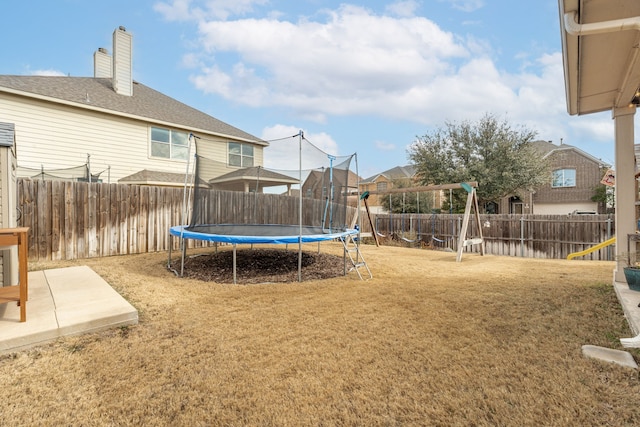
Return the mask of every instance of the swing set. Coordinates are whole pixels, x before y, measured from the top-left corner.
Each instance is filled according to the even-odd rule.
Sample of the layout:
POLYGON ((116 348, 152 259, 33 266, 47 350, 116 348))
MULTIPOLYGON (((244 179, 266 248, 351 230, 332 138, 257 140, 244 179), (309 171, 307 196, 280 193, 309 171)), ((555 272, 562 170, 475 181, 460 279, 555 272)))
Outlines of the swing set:
MULTIPOLYGON (((460 262, 462 258, 462 253, 465 247, 475 245, 479 245, 481 255, 484 255, 484 242, 480 220, 477 196, 476 194, 477 182, 459 183, 433 185, 405 188, 391 189, 383 191, 366 191, 361 197, 364 201, 367 215, 372 232, 377 246, 379 246, 379 241, 378 237, 387 237, 378 232, 377 221, 377 217, 375 227, 370 214, 367 200, 370 194, 389 194, 390 198, 389 202, 391 208, 391 193, 403 193, 403 212, 404 210, 404 198, 406 193, 413 192, 418 193, 417 200, 419 204, 419 192, 450 190, 450 195, 452 190, 459 189, 464 189, 467 194, 467 200, 461 228, 458 236, 457 255, 456 261, 460 262), (472 238, 467 238, 469 231, 469 222, 472 210, 474 211, 478 237, 472 238)), ((405 217, 404 212, 401 218, 401 234, 399 235, 393 231, 393 227, 392 214, 389 215, 389 235, 406 243, 411 244, 422 242, 421 236, 430 234, 428 233, 422 233, 420 220, 417 221, 417 232, 409 237, 405 236, 405 217)), ((444 244, 446 241, 435 236, 435 221, 436 217, 434 213, 431 219, 431 225, 430 241, 424 246, 433 248, 435 243, 444 244)), ((409 230, 413 230, 412 216, 409 216, 409 230)))

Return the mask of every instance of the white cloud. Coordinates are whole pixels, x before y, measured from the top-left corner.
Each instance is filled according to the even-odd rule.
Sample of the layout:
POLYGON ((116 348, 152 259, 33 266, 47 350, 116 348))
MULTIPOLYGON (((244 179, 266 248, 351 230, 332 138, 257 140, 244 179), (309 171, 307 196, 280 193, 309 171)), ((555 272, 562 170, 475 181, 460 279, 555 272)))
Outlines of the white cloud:
POLYGON ((36 70, 30 71, 30 74, 36 76, 64 76, 68 75, 58 70, 50 69, 44 69, 42 70, 36 70))
POLYGON ((381 151, 392 151, 396 149, 396 145, 391 143, 389 143, 382 141, 375 141, 375 148, 381 151))
POLYGON ((203 2, 199 2, 190 0, 172 0, 169 2, 159 2, 154 5, 154 10, 162 14, 168 21, 181 21, 215 19, 225 20, 232 16, 237 15, 241 16, 254 10, 254 6, 267 4, 269 0, 208 0, 203 2))
POLYGON ((266 168, 282 170, 297 170, 300 163, 300 156, 302 158, 302 169, 310 169, 330 165, 330 161, 327 155, 342 155, 346 153, 338 153, 338 145, 332 137, 324 132, 314 133, 306 132, 302 129, 289 125, 278 124, 264 129, 261 134, 262 139, 270 142, 269 150, 265 150, 264 164, 266 168), (301 130, 303 135, 302 148, 302 156, 300 154, 301 144, 299 134, 301 130))
POLYGON ((293 109, 298 115, 324 120, 325 115, 346 115, 364 112, 386 114, 385 102, 390 98, 402 97, 440 76, 455 71, 454 62, 472 53, 450 33, 444 31, 431 21, 423 17, 397 18, 375 15, 361 7, 343 5, 338 10, 325 12, 326 21, 302 20, 296 23, 271 19, 247 19, 232 21, 204 21, 199 26, 203 51, 201 58, 206 54, 214 64, 201 68, 192 81, 203 91, 217 94, 239 103, 255 106, 283 106, 293 109), (234 59, 232 64, 224 63, 225 55, 234 59))
POLYGON ((154 10, 163 15, 168 21, 185 21, 193 19, 198 15, 200 15, 200 8, 191 8, 191 0, 174 0, 171 2, 159 2, 153 5, 154 10))
POLYGON ((450 3, 453 8, 460 10, 464 12, 472 12, 483 7, 484 5, 484 0, 439 0, 444 1, 450 3))
POLYGON ((415 12, 419 8, 419 3, 414 0, 407 0, 403 1, 396 1, 396 2, 386 6, 385 10, 389 13, 396 16, 401 17, 409 17, 414 16, 415 12))
MULTIPOLYGON (((531 53, 513 59, 523 65, 519 71, 507 72, 496 65, 494 48, 487 40, 445 31, 427 17, 413 16, 418 3, 410 0, 395 2, 388 7, 386 15, 377 15, 367 8, 345 4, 333 10, 325 10, 312 17, 287 22, 274 13, 265 18, 228 20, 204 19, 199 22, 199 49, 185 56, 185 64, 195 67, 191 82, 203 92, 217 95, 238 104, 259 108, 285 108, 296 118, 323 123, 336 116, 372 116, 395 121, 403 121, 438 127, 447 121, 476 120, 489 112, 536 130, 541 138, 557 141, 570 130, 565 107, 562 56, 559 52, 534 57, 531 53)), ((483 1, 451 1, 454 7, 469 10, 483 7, 483 1)), ((592 129, 581 128, 571 131, 609 135, 610 124, 592 129)), ((328 135, 314 135, 310 140, 315 143, 326 140, 336 144, 328 135)), ((392 145, 380 141, 375 143, 378 150, 391 149, 392 145)), ((198 2, 200 9, 205 10, 214 3, 198 2)), ((261 2, 242 2, 247 9, 261 2)), ((191 2, 191 10, 197 10, 196 2, 191 2)))
MULTIPOLYGON (((593 140, 600 142, 612 143, 614 138, 614 123, 609 112, 603 113, 582 118, 582 117, 570 124, 578 140, 581 139, 593 140)), ((575 144, 575 141, 565 139, 564 142, 570 144, 575 144)))

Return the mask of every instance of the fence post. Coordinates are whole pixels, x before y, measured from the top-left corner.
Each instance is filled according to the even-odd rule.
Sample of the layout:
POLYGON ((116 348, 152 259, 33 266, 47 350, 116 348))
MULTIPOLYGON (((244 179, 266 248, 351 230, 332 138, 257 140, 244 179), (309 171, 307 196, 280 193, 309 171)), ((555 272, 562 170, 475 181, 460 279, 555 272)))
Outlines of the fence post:
MULTIPOLYGON (((608 241, 611 237, 612 220, 609 216, 606 221, 607 225, 607 239, 608 241)), ((611 246, 607 246, 607 260, 611 260, 611 246)))
POLYGON ((520 256, 523 257, 524 257, 524 217, 521 217, 520 220, 520 256))

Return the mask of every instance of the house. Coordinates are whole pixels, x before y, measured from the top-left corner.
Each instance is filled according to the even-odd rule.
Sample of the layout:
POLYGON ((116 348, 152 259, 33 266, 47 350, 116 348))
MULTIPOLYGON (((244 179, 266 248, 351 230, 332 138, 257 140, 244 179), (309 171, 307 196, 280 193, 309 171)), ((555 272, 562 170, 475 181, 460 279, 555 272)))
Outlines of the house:
MULTIPOLYGON (((415 166, 411 165, 406 165, 395 167, 370 177, 360 182, 359 188, 361 194, 368 191, 372 193, 368 199, 369 210, 373 213, 386 213, 387 209, 383 207, 382 198, 387 197, 392 193, 385 194, 384 192, 392 189, 414 187, 419 186, 417 179, 415 166)), ((441 209, 443 201, 443 196, 441 191, 430 191, 410 196, 421 213, 435 209, 441 209)))
POLYGON ((415 167, 411 165, 398 166, 372 176, 361 181, 359 185, 361 195, 365 192, 376 192, 379 194, 371 194, 368 199, 368 203, 371 213, 383 213, 387 211, 383 206, 381 200, 385 195, 380 193, 393 188, 398 185, 411 186, 415 179, 416 171, 415 167))
POLYGON ((576 147, 566 144, 556 145, 550 142, 542 141, 535 141, 536 147, 550 163, 552 176, 549 183, 536 189, 533 195, 533 214, 570 214, 574 212, 584 212, 605 213, 606 205, 592 200, 598 186, 602 185, 601 181, 606 171, 610 165, 576 147))
POLYGON ((551 175, 548 183, 536 189, 532 192, 525 192, 519 196, 514 195, 504 198, 499 205, 492 203, 485 204, 485 212, 492 213, 562 215, 576 212, 605 213, 607 206, 592 200, 603 177, 610 165, 574 146, 562 143, 558 146, 550 141, 533 141, 537 151, 549 162, 551 169, 551 175))
POLYGON ((532 191, 524 191, 518 195, 511 195, 504 198, 498 203, 488 202, 483 207, 485 213, 558 215, 578 213, 605 213, 607 208, 604 204, 592 200, 609 165, 601 160, 572 145, 566 144, 555 145, 550 141, 539 140, 532 143, 543 158, 548 160, 551 170, 551 174, 548 183, 532 191))
POLYGON ((329 193, 329 182, 333 179, 334 193, 334 197, 347 196, 347 205, 357 207, 357 194, 359 178, 357 174, 350 170, 346 170, 343 168, 337 168, 332 171, 327 169, 323 171, 319 170, 314 170, 310 172, 308 177, 305 179, 302 188, 304 198, 305 197, 317 199, 325 199, 329 193))
MULTIPOLYGON (((527 191, 520 195, 511 195, 504 198, 498 203, 490 202, 481 207, 485 213, 524 214, 570 214, 574 212, 606 213, 606 205, 591 200, 605 173, 610 165, 578 148, 568 144, 557 145, 547 141, 534 141, 535 149, 550 163, 551 169, 549 183, 531 192, 527 191)), ((379 192, 371 195, 368 202, 372 212, 381 213, 386 211, 382 206, 381 197, 386 197, 383 192, 392 189, 394 185, 400 185, 404 187, 417 186, 414 165, 395 167, 360 182, 360 191, 379 192)), ((428 201, 432 209, 441 208, 446 195, 435 191, 429 194, 433 199, 428 201)))
MULTIPOLYGON (((33 176, 33 171, 61 170, 76 167, 90 169, 91 175, 103 171, 99 178, 103 181, 156 185, 169 185, 182 186, 190 155, 189 148, 197 137, 198 154, 219 161, 215 174, 222 175, 243 167, 259 166, 263 164, 263 151, 268 143, 248 133, 197 110, 132 79, 133 36, 121 26, 113 32, 113 56, 103 47, 94 53, 94 77, 28 76, 0 75, 0 122, 14 124, 19 176, 33 176)), ((77 179, 88 180, 89 174, 81 175, 77 179)))

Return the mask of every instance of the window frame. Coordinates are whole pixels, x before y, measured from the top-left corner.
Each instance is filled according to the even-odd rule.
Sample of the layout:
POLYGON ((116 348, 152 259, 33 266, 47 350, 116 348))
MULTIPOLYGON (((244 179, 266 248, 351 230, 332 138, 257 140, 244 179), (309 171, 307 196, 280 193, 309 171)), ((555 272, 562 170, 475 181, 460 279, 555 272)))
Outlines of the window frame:
POLYGON ((251 144, 233 141, 229 141, 227 144, 227 165, 233 167, 243 168, 252 167, 255 165, 255 147, 251 144), (236 158, 240 161, 232 162, 232 155, 235 160, 236 158))
POLYGON ((153 159, 181 162, 185 162, 188 160, 189 152, 189 136, 187 132, 156 126, 150 126, 149 131, 149 157, 153 159), (158 139, 154 139, 154 131, 157 130, 167 134, 166 141, 158 139), (162 155, 157 149, 164 146, 164 149, 159 151, 165 151, 168 147, 168 156, 162 155))
POLYGON ((554 188, 572 188, 577 186, 577 173, 575 168, 564 168, 560 169, 553 170, 552 176, 551 187, 554 188), (567 177, 567 172, 572 172, 573 177, 567 177), (560 177, 559 173, 563 174, 560 177), (569 181, 569 183, 566 182, 569 181))

